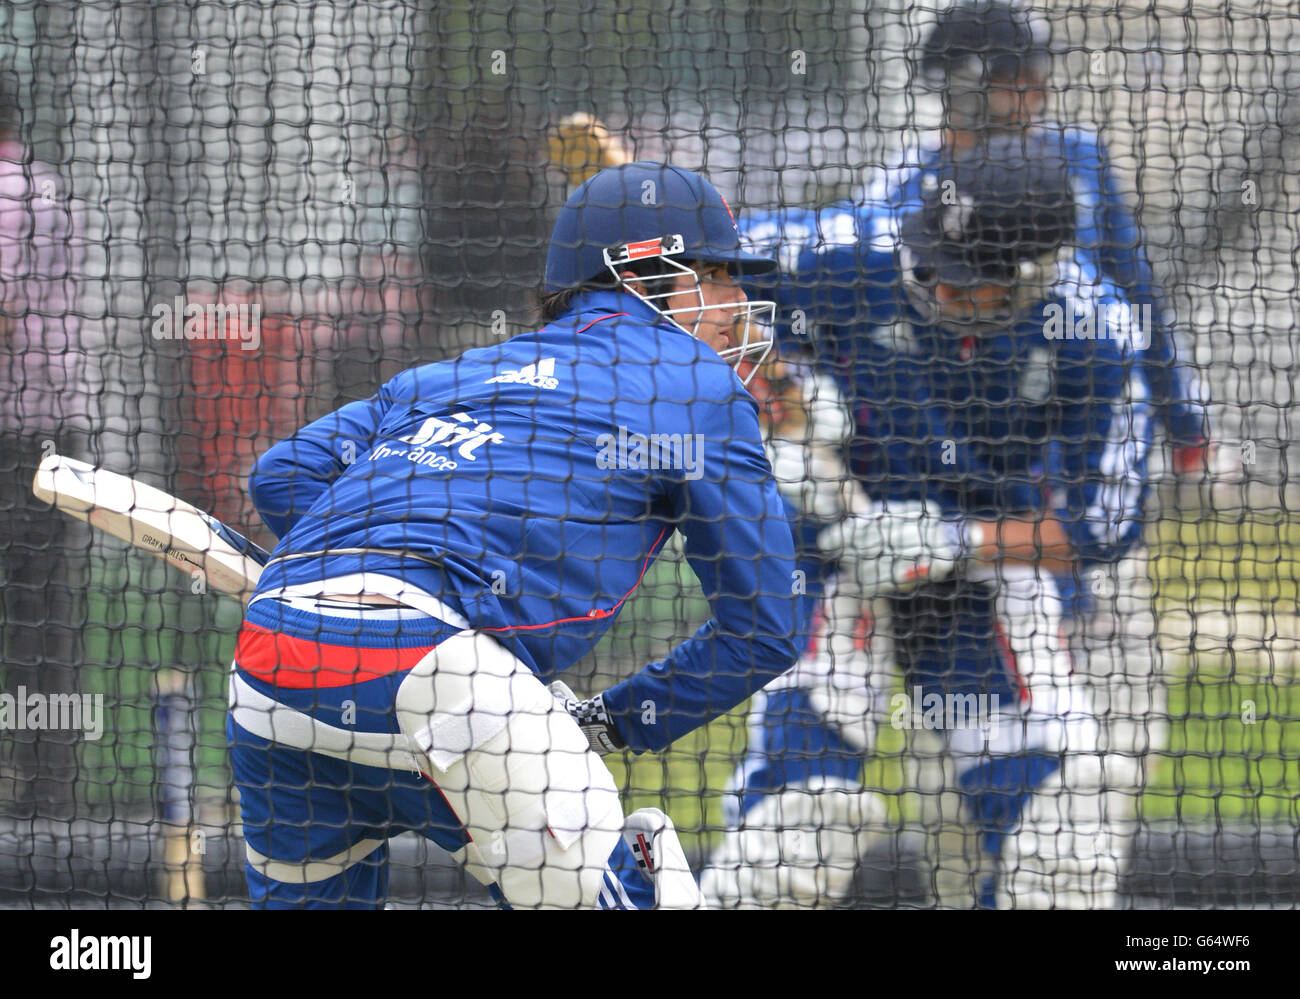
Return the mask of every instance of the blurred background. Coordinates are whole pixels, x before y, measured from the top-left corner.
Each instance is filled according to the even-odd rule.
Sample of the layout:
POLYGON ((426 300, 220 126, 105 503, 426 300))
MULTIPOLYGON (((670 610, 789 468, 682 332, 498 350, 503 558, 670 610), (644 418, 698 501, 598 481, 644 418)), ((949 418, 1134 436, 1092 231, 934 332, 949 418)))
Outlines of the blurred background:
MULTIPOLYGON (((938 108, 914 96, 911 58, 943 3, 852 0, 709 0, 353 2, 62 2, 0 7, 0 78, 31 193, 60 218, 64 256, 53 352, 71 395, 6 414, 9 448, 54 440, 63 451, 159 484, 263 540, 241 487, 253 457, 302 423, 373 391, 396 371, 527 329, 551 223, 567 192, 564 175, 548 162, 547 134, 572 111, 595 113, 638 155, 703 170, 737 208, 819 204, 858 193, 869 171, 937 122, 938 108), (177 299, 258 305, 259 352, 227 340, 165 340, 152 336, 156 305, 177 299)), ((1295 478, 1300 189, 1300 12, 1279 0, 1246 3, 1038 3, 1057 46, 1050 115, 1100 130, 1147 236, 1149 253, 1208 389, 1221 474, 1178 480, 1164 473, 1149 536, 1173 733, 1140 804, 1142 832, 1124 883, 1126 905, 1294 906, 1300 895, 1294 828, 1300 823, 1300 482, 1295 478)), ((242 846, 225 761, 225 678, 241 608, 156 562, 69 522, 42 541, 50 643, 5 662, 4 685, 104 694, 106 721, 101 740, 0 731, 0 905, 242 905, 242 846), (198 890, 165 843, 179 826, 206 884, 198 890)), ((720 823, 720 788, 746 741, 738 712, 658 758, 615 763, 630 804, 665 806, 692 850, 704 850, 720 823)), ((652 572, 605 644, 580 669, 573 685, 591 693, 664 652, 708 617, 690 569, 669 557, 652 572)), ((919 892, 894 733, 887 731, 867 777, 890 795, 901 829, 890 851, 864 862, 857 905, 907 905, 919 892)), ((398 905, 483 905, 479 890, 413 839, 395 850, 394 895, 398 905)), ((28 458, 7 454, 0 473, 20 481, 28 458)), ((0 514, 20 523, 17 487, 0 514)))

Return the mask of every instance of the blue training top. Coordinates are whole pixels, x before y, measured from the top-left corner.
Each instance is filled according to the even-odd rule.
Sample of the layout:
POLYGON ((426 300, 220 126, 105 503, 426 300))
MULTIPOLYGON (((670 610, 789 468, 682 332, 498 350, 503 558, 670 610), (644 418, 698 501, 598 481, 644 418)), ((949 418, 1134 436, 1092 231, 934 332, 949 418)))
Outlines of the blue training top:
POLYGON ((684 535, 686 553, 715 617, 668 656, 606 692, 605 702, 630 748, 656 751, 735 706, 792 665, 811 600, 800 596, 788 509, 777 492, 760 435, 757 404, 718 354, 631 295, 611 291, 581 293, 565 316, 541 329, 451 360, 404 371, 368 400, 347 405, 270 449, 257 463, 248 487, 261 516, 280 539, 257 592, 364 571, 400 577, 438 598, 480 630, 491 632, 544 679, 572 666, 595 646, 675 530, 684 535))

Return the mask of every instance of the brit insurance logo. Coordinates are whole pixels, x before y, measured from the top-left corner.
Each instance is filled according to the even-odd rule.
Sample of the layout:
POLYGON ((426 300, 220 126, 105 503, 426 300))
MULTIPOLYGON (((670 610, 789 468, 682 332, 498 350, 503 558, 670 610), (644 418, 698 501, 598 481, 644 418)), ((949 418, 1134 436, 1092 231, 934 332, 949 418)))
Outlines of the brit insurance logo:
POLYGON ((495 376, 486 380, 485 384, 495 383, 528 385, 538 388, 552 390, 558 387, 559 381, 555 374, 555 359, 547 358, 514 370, 506 370, 495 376))
POLYGON ((477 420, 463 412, 454 412, 442 417, 427 417, 416 432, 399 438, 395 444, 380 445, 370 454, 370 461, 390 457, 404 457, 415 464, 435 470, 455 470, 458 466, 457 460, 476 461, 479 449, 488 444, 502 442, 506 439, 489 424, 477 420))

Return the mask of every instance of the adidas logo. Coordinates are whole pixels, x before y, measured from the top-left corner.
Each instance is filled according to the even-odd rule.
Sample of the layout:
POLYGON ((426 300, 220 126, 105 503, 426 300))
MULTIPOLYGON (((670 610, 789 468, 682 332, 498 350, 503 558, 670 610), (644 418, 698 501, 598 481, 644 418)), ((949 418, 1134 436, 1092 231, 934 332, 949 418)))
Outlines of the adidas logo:
POLYGON ((513 370, 507 370, 500 374, 488 379, 485 383, 521 384, 543 389, 556 389, 560 383, 554 375, 555 360, 551 358, 513 370))

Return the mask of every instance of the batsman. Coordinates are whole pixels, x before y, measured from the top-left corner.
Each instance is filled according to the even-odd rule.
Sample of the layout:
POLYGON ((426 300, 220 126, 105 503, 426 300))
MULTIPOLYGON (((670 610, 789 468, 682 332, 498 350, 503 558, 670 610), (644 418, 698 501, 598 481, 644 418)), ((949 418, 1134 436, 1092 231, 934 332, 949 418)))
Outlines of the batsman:
POLYGON ((604 170, 575 190, 560 213, 548 250, 540 329, 452 360, 405 371, 370 399, 345 406, 272 448, 258 461, 248 487, 263 520, 279 539, 247 610, 233 666, 228 731, 243 817, 250 896, 256 907, 375 908, 388 895, 388 837, 413 829, 462 859, 503 905, 515 908, 692 908, 703 904, 671 822, 654 808, 625 815, 603 752, 658 750, 737 705, 794 663, 801 604, 793 586, 796 552, 784 504, 766 459, 756 407, 733 366, 767 354, 772 303, 748 302, 736 279, 773 270, 774 261, 744 251, 729 207, 704 177, 660 163, 630 163, 604 170), (662 660, 587 701, 548 683, 595 647, 674 532, 684 535, 685 551, 711 603, 714 618, 662 660))

